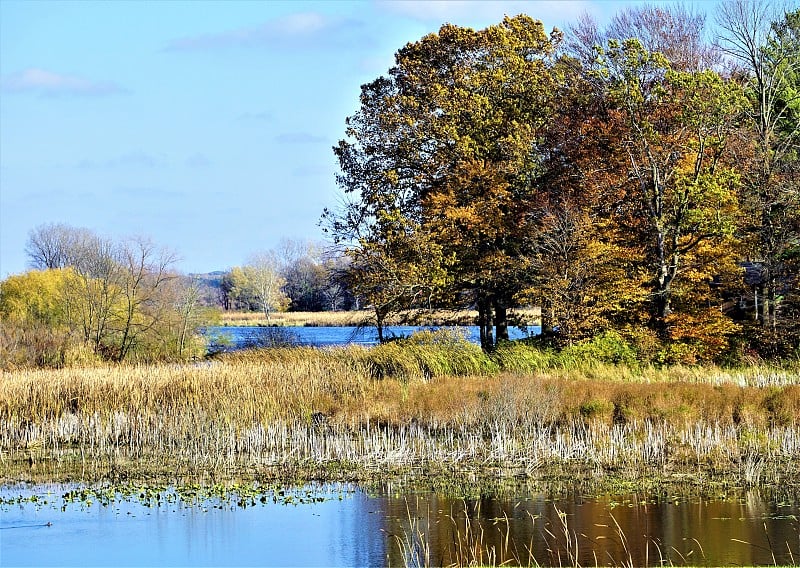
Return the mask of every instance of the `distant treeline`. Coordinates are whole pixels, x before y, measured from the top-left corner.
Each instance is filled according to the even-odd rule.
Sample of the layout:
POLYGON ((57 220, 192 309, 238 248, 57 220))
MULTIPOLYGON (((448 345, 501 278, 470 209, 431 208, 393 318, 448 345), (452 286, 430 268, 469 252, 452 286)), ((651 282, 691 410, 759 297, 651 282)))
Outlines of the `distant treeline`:
POLYGON ((246 265, 203 275, 184 275, 176 270, 176 254, 142 236, 115 242, 88 229, 56 223, 38 226, 30 232, 26 249, 31 270, 0 282, 0 368, 9 369, 32 366, 58 367, 102 361, 178 361, 205 355, 205 345, 199 329, 218 320, 220 310, 263 311, 268 321, 272 312, 288 310, 316 311, 349 309, 355 302, 345 285, 346 258, 323 252, 323 246, 285 239, 277 249, 252 255, 246 265))
POLYGON ((348 289, 346 277, 348 258, 321 243, 288 239, 282 239, 275 249, 252 255, 245 265, 211 273, 191 275, 204 287, 204 300, 206 304, 228 310, 263 311, 267 316, 274 311, 290 311, 313 312, 347 310, 356 307, 357 301, 348 289))

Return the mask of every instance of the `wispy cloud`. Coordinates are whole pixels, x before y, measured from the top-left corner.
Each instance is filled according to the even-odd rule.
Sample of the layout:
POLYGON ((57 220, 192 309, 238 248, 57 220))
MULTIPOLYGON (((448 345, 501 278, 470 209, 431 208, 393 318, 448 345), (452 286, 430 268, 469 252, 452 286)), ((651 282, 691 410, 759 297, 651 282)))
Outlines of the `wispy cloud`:
POLYGON ((293 132, 289 133, 284 133, 275 137, 276 142, 287 144, 314 144, 327 142, 325 137, 324 137, 304 132, 293 132))
POLYGON ((233 48, 272 48, 287 49, 366 47, 375 45, 366 32, 367 28, 362 21, 351 18, 334 17, 316 12, 301 12, 287 15, 254 27, 248 27, 220 32, 197 35, 174 40, 165 47, 168 51, 215 50, 233 48))
POLYGON ((86 159, 79 162, 78 167, 85 169, 98 169, 124 167, 133 168, 144 168, 151 169, 164 167, 170 165, 164 157, 151 154, 138 150, 120 156, 104 160, 94 160, 86 159))
POLYGON ((0 91, 8 93, 34 93, 43 96, 103 96, 121 94, 128 91, 112 82, 90 80, 79 76, 57 73, 37 68, 30 68, 23 71, 3 76, 0 80, 0 91))
POLYGON ((197 169, 207 168, 207 167, 211 166, 211 162, 208 157, 200 153, 196 153, 186 158, 185 165, 190 168, 197 169))
POLYGON ((123 198, 129 198, 155 200, 160 200, 180 198, 186 197, 185 194, 179 191, 167 190, 161 188, 140 186, 122 186, 114 188, 111 192, 113 196, 123 198))
POLYGON ((587 0, 538 0, 534 1, 506 0, 487 2, 477 2, 469 0, 407 0, 403 1, 379 0, 375 5, 388 12, 422 22, 431 23, 443 23, 447 22, 460 25, 468 25, 471 21, 490 19, 498 22, 506 15, 512 16, 523 13, 544 21, 548 26, 563 21, 572 20, 575 16, 593 9, 593 3, 587 0))

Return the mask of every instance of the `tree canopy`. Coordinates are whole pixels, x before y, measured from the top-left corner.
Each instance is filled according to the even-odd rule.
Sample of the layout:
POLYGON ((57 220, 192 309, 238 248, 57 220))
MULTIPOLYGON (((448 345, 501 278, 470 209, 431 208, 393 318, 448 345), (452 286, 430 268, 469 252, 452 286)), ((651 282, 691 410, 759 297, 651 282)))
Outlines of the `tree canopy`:
POLYGON ((543 307, 543 333, 557 344, 571 343, 612 328, 643 344, 654 345, 663 360, 710 360, 729 355, 745 333, 750 305, 759 299, 772 319, 789 314, 788 299, 796 290, 796 266, 786 260, 797 247, 797 48, 798 11, 763 17, 761 3, 740 1, 720 8, 724 34, 715 45, 705 40, 705 19, 681 7, 637 7, 619 13, 605 30, 584 18, 564 35, 523 14, 478 31, 449 24, 398 51, 389 72, 362 87, 360 109, 346 121, 345 137, 334 148, 346 201, 340 210, 324 212, 325 227, 351 258, 349 276, 358 294, 378 312, 421 305, 477 308, 483 348, 508 338, 509 310, 531 302, 543 307), (746 284, 745 266, 749 261, 771 274, 755 293, 746 284), (761 35, 747 33, 760 25, 761 35), (773 249, 763 243, 781 240, 773 249))

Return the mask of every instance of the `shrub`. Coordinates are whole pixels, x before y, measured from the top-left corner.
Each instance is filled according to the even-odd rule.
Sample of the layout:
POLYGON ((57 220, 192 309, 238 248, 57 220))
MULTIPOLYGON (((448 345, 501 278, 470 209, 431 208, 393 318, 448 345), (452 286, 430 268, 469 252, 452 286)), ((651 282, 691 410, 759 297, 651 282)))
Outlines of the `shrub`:
POLYGON ((492 355, 492 359, 502 370, 511 372, 524 373, 542 372, 554 366, 556 355, 552 350, 540 348, 526 341, 517 341, 513 342, 506 342, 499 345, 492 355))
POLYGON ((365 358, 373 372, 373 376, 377 378, 393 377, 403 379, 419 378, 426 379, 443 376, 485 375, 498 370, 497 364, 484 353, 478 346, 467 341, 463 335, 455 331, 447 329, 418 332, 407 338, 400 339, 374 347, 366 352, 365 358))
POLYGON ((617 365, 622 364, 637 368, 638 362, 636 350, 618 333, 614 331, 606 331, 588 340, 567 347, 559 353, 559 359, 565 368, 581 367, 586 364, 599 363, 605 363, 617 365))

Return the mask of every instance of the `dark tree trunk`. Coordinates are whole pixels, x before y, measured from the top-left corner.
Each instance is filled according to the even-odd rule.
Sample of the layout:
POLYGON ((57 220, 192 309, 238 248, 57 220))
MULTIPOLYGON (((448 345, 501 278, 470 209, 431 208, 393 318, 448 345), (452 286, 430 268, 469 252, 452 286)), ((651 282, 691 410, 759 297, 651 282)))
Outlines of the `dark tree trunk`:
POLYGON ((496 328, 496 336, 497 342, 509 340, 508 323, 507 308, 506 304, 503 300, 495 299, 494 304, 494 320, 496 328))
POLYGON ((543 336, 552 336, 554 329, 554 317, 552 305, 548 300, 543 300, 541 308, 541 332, 543 336))
POLYGON ((481 297, 478 301, 478 322, 480 333, 481 348, 485 351, 492 351, 494 344, 492 330, 492 310, 490 301, 486 297, 481 297))
POLYGON ((376 323, 376 327, 378 336, 378 340, 379 344, 384 343, 384 325, 386 314, 383 309, 375 308, 376 323))

